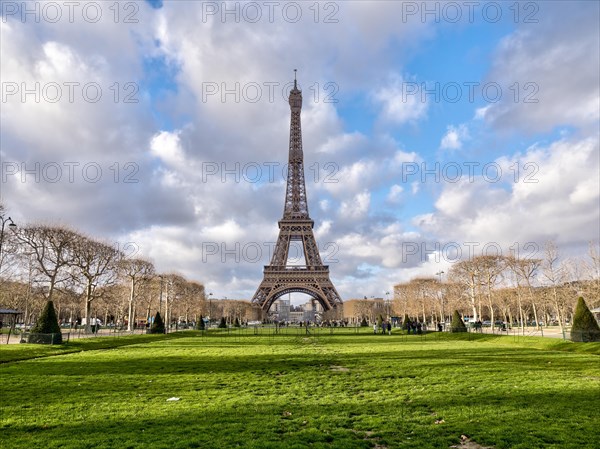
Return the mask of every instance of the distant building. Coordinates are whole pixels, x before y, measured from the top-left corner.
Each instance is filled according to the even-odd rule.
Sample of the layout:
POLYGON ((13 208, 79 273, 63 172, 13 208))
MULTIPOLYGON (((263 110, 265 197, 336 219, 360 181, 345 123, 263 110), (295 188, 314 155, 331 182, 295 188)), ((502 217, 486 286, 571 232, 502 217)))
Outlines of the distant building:
POLYGON ((275 317, 280 321, 290 321, 291 305, 291 301, 288 299, 280 298, 275 301, 271 307, 270 312, 275 317))
POLYGON ((318 321, 321 319, 323 312, 323 308, 319 302, 310 298, 305 304, 296 306, 292 305, 289 299, 280 298, 275 301, 271 307, 270 312, 271 317, 280 321, 295 322, 312 321, 310 322, 318 321))

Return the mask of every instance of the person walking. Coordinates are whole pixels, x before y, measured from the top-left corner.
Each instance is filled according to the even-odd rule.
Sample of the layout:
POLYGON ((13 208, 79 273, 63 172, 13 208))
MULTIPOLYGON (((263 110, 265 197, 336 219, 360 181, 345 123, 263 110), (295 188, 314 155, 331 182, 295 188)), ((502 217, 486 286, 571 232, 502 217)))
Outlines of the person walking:
POLYGON ((377 325, 375 322, 373 325, 373 331, 376 336, 377 333, 377 325))
POLYGON ((388 335, 391 335, 392 326, 390 321, 388 321, 387 325, 388 335))

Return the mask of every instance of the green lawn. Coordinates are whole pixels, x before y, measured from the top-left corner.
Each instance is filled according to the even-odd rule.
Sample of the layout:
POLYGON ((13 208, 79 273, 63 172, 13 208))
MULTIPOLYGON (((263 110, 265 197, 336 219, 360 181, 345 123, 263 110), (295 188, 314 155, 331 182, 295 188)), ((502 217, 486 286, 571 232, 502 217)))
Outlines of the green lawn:
POLYGON ((196 332, 77 342, 59 348, 28 345, 5 345, 0 350, 0 446, 11 448, 220 448, 239 447, 264 448, 446 448, 460 444, 461 434, 488 448, 597 448, 600 440, 599 410, 600 398, 600 344, 569 343, 550 339, 501 337, 482 335, 375 336, 365 333, 357 335, 348 330, 307 336, 292 328, 287 335, 258 335, 215 332, 203 337, 196 332))

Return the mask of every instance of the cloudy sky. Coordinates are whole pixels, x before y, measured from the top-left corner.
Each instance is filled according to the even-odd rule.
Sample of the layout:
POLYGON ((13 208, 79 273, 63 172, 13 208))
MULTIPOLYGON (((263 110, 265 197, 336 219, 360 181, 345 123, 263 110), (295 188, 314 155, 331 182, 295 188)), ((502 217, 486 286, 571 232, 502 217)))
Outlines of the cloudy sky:
POLYGON ((181 0, 141 2, 25 2, 1 2, 1 200, 17 223, 65 224, 87 234, 116 243, 153 261, 160 272, 177 272, 205 284, 215 297, 250 298, 261 280, 263 265, 268 263, 283 210, 290 110, 285 98, 296 68, 304 99, 302 118, 307 193, 318 245, 342 298, 384 295, 397 282, 447 269, 459 257, 514 248, 529 256, 548 240, 555 240, 565 255, 583 253, 589 240, 599 240, 599 65, 599 2, 591 2, 337 2, 209 2, 181 0))

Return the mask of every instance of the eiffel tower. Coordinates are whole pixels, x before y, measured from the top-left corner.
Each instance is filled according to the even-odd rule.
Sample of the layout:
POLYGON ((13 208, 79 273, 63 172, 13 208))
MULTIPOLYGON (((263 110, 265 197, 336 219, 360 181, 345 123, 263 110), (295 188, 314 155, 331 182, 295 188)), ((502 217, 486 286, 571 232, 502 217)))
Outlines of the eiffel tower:
POLYGON ((324 310, 332 310, 343 303, 329 276, 329 267, 322 263, 313 232, 314 222, 309 216, 304 175, 301 124, 302 92, 298 89, 295 76, 294 86, 289 95, 289 102, 291 110, 288 175, 283 218, 278 222, 280 231, 270 264, 264 267, 264 277, 251 302, 266 312, 277 299, 288 293, 297 292, 307 294, 320 303, 324 310), (289 246, 292 241, 302 241, 306 265, 288 265, 289 246))

